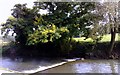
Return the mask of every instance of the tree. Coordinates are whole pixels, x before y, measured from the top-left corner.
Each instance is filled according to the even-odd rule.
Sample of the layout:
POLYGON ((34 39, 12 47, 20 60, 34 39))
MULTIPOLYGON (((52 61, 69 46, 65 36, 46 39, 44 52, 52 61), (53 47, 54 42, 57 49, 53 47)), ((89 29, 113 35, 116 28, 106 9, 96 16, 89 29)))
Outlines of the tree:
POLYGON ((110 12, 109 15, 110 22, 113 22, 109 24, 111 25, 111 35, 110 48, 109 54, 110 56, 112 52, 115 44, 116 33, 118 29, 119 22, 118 18, 119 20, 118 16, 117 12, 118 14, 118 3, 110 3, 115 5, 111 5, 114 7, 110 10, 108 11, 110 12), (112 11, 113 12, 111 12, 111 11, 112 11), (111 17, 110 15, 111 14, 111 17))
POLYGON ((101 30, 102 28, 102 31, 94 31, 94 34, 96 32, 104 34, 108 33, 106 34, 110 33, 111 34, 111 38, 109 47, 108 52, 108 56, 111 57, 112 53, 115 43, 116 33, 118 32, 119 20, 118 14, 119 16, 118 11, 118 3, 116 2, 105 2, 103 3, 95 3, 97 4, 96 7, 96 11, 99 11, 95 13, 98 13, 99 15, 103 15, 103 17, 99 22, 103 23, 104 24, 100 24, 96 27, 99 27, 95 30, 99 30, 100 29, 101 30), (105 31, 106 28, 107 31, 105 31))
POLYGON ((80 36, 85 36, 86 38, 86 39, 90 37, 94 40, 97 40, 98 38, 99 37, 93 38, 96 36, 93 34, 91 34, 91 25, 92 27, 94 23, 95 25, 99 20, 97 19, 101 19, 101 15, 99 15, 95 13, 92 12, 95 10, 96 10, 95 7, 95 3, 93 2, 89 3, 91 2, 80 2, 82 3, 78 2, 42 2, 44 3, 38 2, 34 2, 37 3, 33 6, 36 7, 38 9, 47 10, 48 12, 48 14, 42 16, 45 22, 47 22, 49 24, 53 24, 57 27, 56 28, 60 29, 61 27, 65 27, 68 32, 69 30, 69 32, 64 34, 64 33, 60 35, 59 39, 55 40, 55 43, 59 45, 61 50, 63 51, 67 51, 69 53, 70 50, 72 50, 71 39, 75 36, 82 35, 80 36), (91 36, 89 35, 93 35, 93 37, 91 36))
POLYGON ((88 26, 92 25, 94 20, 98 18, 100 16, 98 16, 93 13, 90 12, 95 10, 95 3, 93 2, 94 3, 90 2, 92 3, 88 2, 80 2, 82 3, 78 2, 42 2, 44 3, 38 2, 34 2, 36 3, 34 7, 36 7, 40 9, 47 10, 48 10, 48 14, 43 16, 43 18, 46 22, 51 23, 52 23, 58 27, 60 28, 61 27, 67 27, 69 31, 69 35, 68 33, 69 38, 73 38, 72 37, 80 34, 81 32, 81 35, 85 35, 83 36, 88 37, 89 33, 89 28, 86 28, 86 26, 88 26))
MULTIPOLYGON (((7 36, 10 31, 14 31, 13 34, 15 33, 17 35, 15 37, 16 43, 22 45, 20 46, 25 46, 27 41, 28 35, 29 34, 33 32, 33 28, 36 28, 37 26, 36 27, 34 23, 36 20, 35 21, 36 17, 39 17, 40 18, 40 14, 38 14, 38 10, 34 8, 32 9, 26 7, 26 4, 21 5, 23 4, 16 4, 12 10, 13 12, 12 13, 12 17, 7 19, 6 23, 2 24, 3 29, 2 27, 2 34, 4 32, 6 36, 7 36)), ((42 19, 38 19, 41 20, 42 20, 42 19)))
MULTIPOLYGON (((15 39, 16 39, 17 44, 18 44, 22 47, 30 45, 36 45, 42 43, 48 43, 53 42, 59 45, 60 49, 65 49, 66 51, 71 50, 72 46, 70 42, 73 37, 78 35, 85 36, 86 38, 90 37, 91 25, 95 24, 97 23, 100 16, 97 14, 93 13, 93 12, 95 9, 95 3, 93 2, 42 2, 44 3, 38 2, 38 6, 36 3, 32 9, 26 7, 26 4, 16 4, 12 10, 13 11, 12 15, 13 17, 12 19, 8 19, 6 23, 1 25, 3 26, 2 31, 6 33, 6 34, 11 30, 13 30, 16 35, 15 39), (44 15, 40 15, 39 10, 40 12, 40 9, 44 10, 48 10, 48 14, 44 15), (67 45, 66 43, 67 41, 67 45)), ((92 35, 94 35, 93 33, 92 35)), ((96 38, 95 39, 96 41, 96 38)))
POLYGON ((109 20, 107 24, 109 24, 111 36, 111 39, 109 49, 109 55, 111 58, 112 53, 115 43, 116 33, 118 29, 119 22, 118 13, 117 15, 118 11, 118 3, 116 2, 105 2, 104 4, 106 12, 104 13, 108 15, 108 16, 109 17, 105 18, 109 20))

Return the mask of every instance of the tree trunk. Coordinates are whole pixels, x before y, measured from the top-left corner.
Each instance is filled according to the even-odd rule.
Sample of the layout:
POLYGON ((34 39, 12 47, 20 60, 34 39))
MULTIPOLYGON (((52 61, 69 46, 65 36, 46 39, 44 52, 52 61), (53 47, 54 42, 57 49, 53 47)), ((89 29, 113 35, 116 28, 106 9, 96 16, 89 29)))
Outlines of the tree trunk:
POLYGON ((115 42, 116 32, 116 28, 114 27, 115 28, 111 28, 111 38, 110 45, 109 56, 111 56, 114 46, 115 42))

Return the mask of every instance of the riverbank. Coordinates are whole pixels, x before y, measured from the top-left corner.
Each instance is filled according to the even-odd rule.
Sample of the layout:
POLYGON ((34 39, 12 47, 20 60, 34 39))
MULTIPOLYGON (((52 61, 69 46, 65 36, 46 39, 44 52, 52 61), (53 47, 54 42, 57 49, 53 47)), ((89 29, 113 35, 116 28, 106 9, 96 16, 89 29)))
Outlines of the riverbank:
MULTIPOLYGON (((41 43, 37 45, 33 46, 26 46, 22 48, 20 48, 19 44, 15 44, 14 42, 9 43, 7 46, 3 46, 1 50, 0 50, 3 56, 7 56, 15 59, 15 58, 19 57, 35 59, 33 58, 40 58, 38 57, 42 58, 46 57, 55 58, 77 58, 94 59, 120 59, 120 38, 119 34, 116 34, 116 41, 113 49, 111 55, 111 57, 109 57, 108 53, 109 53, 110 39, 110 34, 106 35, 104 35, 102 40, 96 43, 91 41, 90 38, 88 40, 84 40, 83 36, 82 38, 75 38, 71 41, 66 41, 68 42, 64 45, 58 45, 57 47, 56 42, 50 43, 52 42, 48 43, 41 43)), ((5 44, 6 42, 6 45, 8 41, 7 39, 3 42, 1 43, 5 44)))
POLYGON ((47 48, 46 45, 42 46, 43 47, 42 49, 37 47, 32 47, 20 48, 19 50, 19 46, 11 46, 13 47, 9 46, 11 47, 7 46, 5 46, 1 49, 3 49, 2 54, 4 58, 4 56, 7 57, 11 57, 12 59, 21 58, 30 59, 39 58, 37 59, 46 58, 54 58, 52 59, 61 58, 77 58, 92 59, 120 59, 120 42, 116 42, 112 52, 112 56, 111 54, 112 57, 109 57, 108 54, 109 46, 109 42, 100 43, 94 44, 96 43, 91 43, 87 42, 83 43, 77 42, 75 42, 71 45, 73 46, 73 50, 70 50, 69 53, 60 53, 58 48, 58 50, 50 48, 48 49, 45 48, 47 48), (44 47, 45 49, 43 49, 44 47))

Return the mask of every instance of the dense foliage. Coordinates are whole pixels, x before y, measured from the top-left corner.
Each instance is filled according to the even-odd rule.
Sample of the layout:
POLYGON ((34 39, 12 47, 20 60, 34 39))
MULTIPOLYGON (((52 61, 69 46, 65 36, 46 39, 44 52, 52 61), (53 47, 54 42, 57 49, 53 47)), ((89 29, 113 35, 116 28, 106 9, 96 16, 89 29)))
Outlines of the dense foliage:
MULTIPOLYGON (((80 49, 76 47, 78 46, 75 45, 78 45, 75 41, 73 42, 72 38, 78 36, 82 37, 82 36, 86 37, 86 39, 90 37, 91 38, 95 41, 99 41, 101 39, 101 35, 102 35, 108 31, 105 31, 105 28, 110 27, 110 23, 108 23, 108 26, 104 24, 100 24, 100 22, 108 22, 105 20, 109 19, 105 17, 106 12, 102 12, 108 8, 102 9, 102 7, 100 7, 105 5, 100 5, 99 3, 91 2, 33 2, 35 3, 33 7, 31 8, 29 8, 25 5, 27 4, 16 4, 12 10, 12 16, 7 19, 6 23, 2 24, 2 33, 4 33, 6 37, 10 31, 13 31, 13 34, 16 34, 15 39, 15 44, 22 48, 23 48, 25 55, 25 50, 30 49, 30 48, 35 51, 30 51, 34 54, 44 52, 49 52, 54 53, 61 52, 65 54, 69 54, 73 50, 80 50, 80 52, 82 48, 83 55, 87 49, 85 49, 86 47, 81 46, 80 49), (47 10, 47 13, 45 14, 40 14, 40 10, 47 10)), ((91 50, 93 50, 92 47, 94 47, 90 45, 87 47, 91 46, 91 50)), ((21 48, 21 52, 23 52, 22 50, 21 48)), ((30 52, 26 51, 27 52, 29 53, 30 52)))
POLYGON ((7 23, 2 24, 3 28, 2 27, 2 32, 5 32, 6 36, 9 32, 9 31, 13 30, 16 35, 16 42, 21 44, 22 45, 33 45, 39 43, 45 43, 51 41, 51 42, 55 41, 60 38, 68 39, 73 37, 74 36, 80 35, 80 34, 85 36, 88 37, 90 28, 85 27, 88 26, 92 25, 94 20, 96 16, 93 16, 96 14, 93 14, 90 12, 94 10, 94 3, 80 2, 82 3, 63 2, 59 3, 54 2, 50 2, 40 3, 38 1, 39 5, 39 6, 35 4, 33 8, 28 8, 27 9, 26 4, 20 5, 22 4, 16 4, 12 10, 13 11, 12 16, 12 18, 10 18, 5 22, 7 23), (47 10, 48 10, 48 14, 44 15, 41 15, 39 12, 40 9, 47 10))

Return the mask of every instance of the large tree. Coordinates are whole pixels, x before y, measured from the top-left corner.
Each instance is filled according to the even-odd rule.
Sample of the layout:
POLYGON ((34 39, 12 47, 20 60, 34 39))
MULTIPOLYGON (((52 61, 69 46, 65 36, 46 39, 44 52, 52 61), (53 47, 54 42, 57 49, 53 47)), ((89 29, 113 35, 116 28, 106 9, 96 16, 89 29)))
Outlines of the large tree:
MULTIPOLYGON (((74 36, 81 35, 86 36, 84 37, 88 38, 90 34, 90 30, 91 30, 93 23, 94 25, 98 22, 99 16, 100 18, 99 14, 93 13, 96 9, 95 8, 95 3, 93 2, 35 2, 35 4, 33 8, 31 9, 26 7, 26 4, 20 5, 22 4, 16 4, 12 10, 13 11, 12 15, 14 19, 8 19, 6 23, 2 25, 3 27, 3 32, 6 31, 6 35, 10 30, 13 30, 16 35, 16 41, 22 44, 23 45, 27 43, 29 44, 33 44, 41 42, 44 42, 53 41, 53 39, 57 39, 61 37, 64 38, 70 38, 70 39, 74 36), (43 10, 48 10, 48 14, 44 15, 40 15, 39 11, 42 9, 43 10), (53 32, 49 32, 52 30, 53 30, 53 32), (52 28, 53 26, 54 28, 54 29, 52 28), (67 30, 67 34, 66 32, 67 30), (43 33, 44 31, 44 35, 43 33), (56 33, 58 34, 55 34, 56 33), (40 35, 42 36, 39 36, 40 35)), ((91 37, 94 39, 97 39, 93 37, 91 37)), ((92 35, 94 35, 93 33, 92 35)))
MULTIPOLYGON (((94 13, 95 9, 95 3, 93 2, 35 2, 38 4, 35 4, 33 8, 28 8, 27 9, 26 4, 16 4, 12 10, 13 11, 12 16, 12 18, 10 18, 6 21, 7 22, 1 25, 3 26, 2 31, 6 33, 6 35, 9 31, 13 30, 16 35, 15 40, 16 38, 16 43, 20 44, 21 46, 22 47, 28 45, 36 45, 40 43, 46 43, 53 42, 60 45, 60 48, 66 50, 70 50, 71 46, 70 42, 73 37, 79 35, 84 36, 87 38, 92 36, 88 36, 91 34, 92 26, 97 24, 100 18, 102 17, 98 14, 94 13), (43 15, 41 15, 39 11, 42 9, 43 10, 47 10, 48 12, 47 14, 43 15)), ((91 37, 95 40, 98 38, 91 37)), ((97 34, 93 34, 91 35, 95 35, 97 34)), ((95 27, 94 29, 96 29, 95 27)))
POLYGON ((71 38, 74 36, 78 35, 80 34, 86 36, 84 37, 88 37, 89 33, 90 35, 89 29, 90 31, 90 26, 94 24, 95 21, 98 22, 97 20, 98 20, 100 16, 94 13, 91 12, 95 10, 95 3, 93 2, 89 3, 91 2, 42 2, 44 3, 40 2, 35 2, 35 7, 40 8, 38 9, 48 10, 48 14, 43 16, 43 18, 46 22, 51 23, 52 23, 58 27, 58 28, 63 27, 67 27, 67 28, 69 31, 68 37, 71 38))

